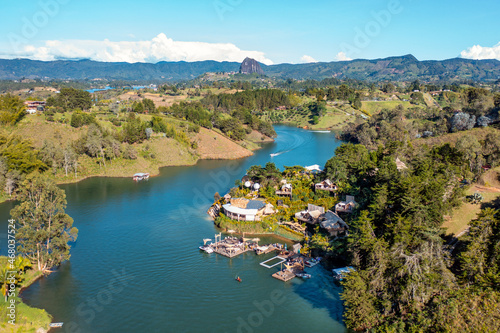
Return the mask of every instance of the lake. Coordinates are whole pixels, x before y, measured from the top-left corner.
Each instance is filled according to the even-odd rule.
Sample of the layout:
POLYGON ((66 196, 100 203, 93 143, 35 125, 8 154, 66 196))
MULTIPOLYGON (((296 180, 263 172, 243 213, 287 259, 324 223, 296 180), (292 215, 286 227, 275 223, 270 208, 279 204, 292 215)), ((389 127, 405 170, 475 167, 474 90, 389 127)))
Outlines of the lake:
MULTIPOLYGON (((339 296, 340 289, 333 281, 331 272, 318 265, 307 270, 314 276, 309 280, 294 279, 286 284, 270 276, 279 268, 267 269, 258 264, 274 255, 257 256, 250 252, 232 259, 198 251, 203 238, 213 238, 218 231, 206 213, 215 192, 226 193, 251 165, 273 162, 279 167, 297 165, 324 165, 340 144, 331 133, 321 133, 283 126, 276 126, 277 138, 275 143, 267 144, 252 157, 235 161, 201 161, 194 167, 163 167, 160 175, 138 183, 129 178, 91 178, 75 184, 62 185, 68 199, 67 213, 74 218, 74 224, 79 230, 79 237, 71 250, 71 260, 63 265, 54 273, 38 281, 21 294, 27 304, 45 309, 54 316, 54 321, 66 323, 57 332, 318 332, 343 332, 345 328, 342 322, 342 306, 339 296), (241 276, 242 283, 235 282, 236 276, 241 276)), ((7 231, 7 222, 13 203, 8 202, 0 205, 0 230, 7 231)), ((0 237, 2 255, 6 254, 5 231, 0 237)), ((280 241, 272 238, 261 237, 261 244, 280 241)))

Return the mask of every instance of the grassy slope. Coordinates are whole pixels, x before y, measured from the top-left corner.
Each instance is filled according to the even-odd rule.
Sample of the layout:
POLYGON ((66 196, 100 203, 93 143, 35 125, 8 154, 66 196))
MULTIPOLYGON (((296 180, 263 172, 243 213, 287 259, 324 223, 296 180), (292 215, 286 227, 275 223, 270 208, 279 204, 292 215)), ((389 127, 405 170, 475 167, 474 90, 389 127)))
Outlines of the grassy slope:
POLYGON ((422 138, 414 140, 413 141, 414 146, 417 147, 421 145, 426 145, 430 146, 437 145, 441 145, 446 143, 450 143, 453 147, 459 138, 464 135, 471 135, 475 136, 479 141, 484 140, 487 134, 497 132, 499 131, 491 127, 487 127, 485 128, 474 128, 471 130, 463 132, 452 133, 436 137, 422 138))
POLYGON ((403 101, 399 100, 394 100, 390 101, 362 101, 362 109, 372 115, 377 113, 381 111, 383 109, 391 109, 391 110, 395 108, 399 105, 401 105, 405 108, 410 108, 416 106, 408 102, 403 101))
MULTIPOLYGON (((43 328, 47 331, 52 318, 45 310, 31 307, 25 304, 18 298, 16 298, 16 325, 9 324, 6 316, 7 312, 7 308, 10 304, 5 302, 4 298, 0 296, 0 316, 2 319, 0 322, 0 332, 35 332, 39 328, 43 328)), ((42 275, 40 272, 36 272, 32 270, 28 270, 24 280, 20 285, 20 289, 26 288, 42 275)), ((0 267, 3 267, 7 265, 7 257, 1 255, 0 260, 0 267)))
POLYGON ((252 152, 242 147, 236 143, 227 139, 217 132, 202 128, 196 136, 196 142, 198 143, 198 147, 197 151, 202 159, 236 159, 251 156, 252 152))
POLYGON ((0 300, 0 312, 3 319, 0 323, 0 331, 7 333, 35 333, 40 327, 48 331, 52 318, 45 310, 31 307, 21 302, 20 299, 17 299, 16 310, 16 322, 14 325, 9 323, 5 320, 7 311, 7 304, 2 297, 0 300))
MULTIPOLYGON (((319 119, 319 123, 315 125, 312 122, 312 117, 310 114, 304 115, 296 112, 293 116, 289 117, 286 116, 289 111, 270 111, 276 114, 284 114, 284 119, 279 123, 315 130, 324 130, 329 129, 338 130, 342 128, 344 124, 351 120, 354 120, 354 115, 346 113, 348 112, 353 113, 353 109, 348 110, 347 112, 339 108, 333 106, 328 104, 326 114, 319 119)), ((269 112, 264 112, 263 120, 270 121, 269 112)))
MULTIPOLYGON (((203 129, 204 136, 193 133, 189 134, 191 140, 197 141, 199 148, 194 150, 170 138, 156 136, 140 144, 132 145, 138 153, 138 158, 134 160, 119 158, 106 162, 106 166, 100 165, 97 160, 84 155, 79 157, 79 171, 76 177, 72 174, 65 175, 60 169, 55 176, 59 183, 75 182, 87 177, 96 176, 129 177, 137 172, 147 172, 153 175, 159 174, 159 168, 166 166, 194 165, 202 154, 201 158, 221 159, 234 159, 252 155, 251 151, 239 145, 245 145, 252 150, 260 147, 256 142, 261 142, 261 137, 254 133, 244 142, 236 143, 215 131, 203 129), (150 158, 152 153, 155 158, 150 158), (217 140, 212 139, 215 135, 217 140)), ((15 134, 32 141, 33 145, 38 149, 42 147, 44 140, 51 140, 63 147, 68 143, 76 140, 86 133, 88 127, 74 128, 67 124, 45 121, 44 115, 28 115, 16 127, 0 127, 0 134, 6 135, 15 134)), ((99 122, 103 128, 110 128, 114 126, 107 120, 107 116, 98 116, 99 122)), ((174 118, 166 118, 167 121, 179 127, 184 126, 184 122, 174 118)), ((148 120, 152 116, 140 115, 143 120, 148 120)), ((59 119, 63 115, 57 114, 55 118, 59 119)), ((0 197, 2 201, 8 198, 0 197)), ((266 136, 265 141, 270 141, 266 136)), ((67 113, 66 118, 71 117, 67 113)))

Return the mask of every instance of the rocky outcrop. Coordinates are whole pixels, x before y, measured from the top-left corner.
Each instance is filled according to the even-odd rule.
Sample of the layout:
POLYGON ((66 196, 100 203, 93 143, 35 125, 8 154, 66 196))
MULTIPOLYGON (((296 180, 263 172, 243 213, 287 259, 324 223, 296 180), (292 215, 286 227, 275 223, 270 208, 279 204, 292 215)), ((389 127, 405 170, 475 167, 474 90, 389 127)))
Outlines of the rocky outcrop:
POLYGON ((243 74, 251 74, 255 73, 259 74, 264 75, 264 72, 261 67, 259 63, 255 60, 247 57, 243 61, 240 67, 240 73, 243 74))

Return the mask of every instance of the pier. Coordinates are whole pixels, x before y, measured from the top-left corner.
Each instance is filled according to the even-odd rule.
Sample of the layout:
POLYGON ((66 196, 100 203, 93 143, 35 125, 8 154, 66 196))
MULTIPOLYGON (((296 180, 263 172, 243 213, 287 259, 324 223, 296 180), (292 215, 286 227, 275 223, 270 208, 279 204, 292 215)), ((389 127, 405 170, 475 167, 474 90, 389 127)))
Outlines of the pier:
POLYGON ((251 251, 256 247, 255 243, 248 241, 242 241, 235 237, 227 237, 221 240, 221 234, 215 235, 215 242, 209 245, 215 253, 231 258, 235 257, 246 252, 251 251))
POLYGON ((284 248, 283 247, 281 244, 272 244, 270 245, 258 247, 255 248, 255 251, 257 255, 261 255, 270 253, 274 251, 278 251, 284 248))
POLYGON ((279 254, 258 264, 264 267, 270 269, 280 265, 279 271, 275 272, 272 277, 282 281, 286 282, 291 280, 304 271, 304 266, 306 258, 292 251, 286 251, 284 245, 277 243, 260 246, 258 244, 259 238, 250 239, 246 238, 239 238, 230 236, 222 239, 222 233, 216 235, 213 243, 206 245, 212 239, 204 239, 204 246, 199 248, 209 253, 214 252, 218 254, 229 258, 233 258, 246 252, 253 251, 258 255, 268 254, 276 251, 279 254))
POLYGON ((293 273, 285 269, 277 272, 272 275, 272 277, 273 277, 284 282, 290 281, 291 280, 297 276, 293 273))

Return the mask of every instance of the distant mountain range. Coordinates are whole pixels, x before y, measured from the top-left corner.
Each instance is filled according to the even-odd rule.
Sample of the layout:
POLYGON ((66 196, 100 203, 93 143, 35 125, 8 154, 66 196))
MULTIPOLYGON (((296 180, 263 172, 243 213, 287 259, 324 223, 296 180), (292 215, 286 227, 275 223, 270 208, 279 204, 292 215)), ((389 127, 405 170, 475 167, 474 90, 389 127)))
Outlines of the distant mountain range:
MULTIPOLYGON (((266 75, 279 78, 309 79, 340 78, 348 78, 372 81, 392 80, 397 81, 409 81, 417 79, 424 81, 453 81, 458 80, 495 81, 500 79, 500 60, 473 60, 457 58, 440 61, 420 61, 411 55, 372 60, 356 59, 358 60, 325 63, 261 65, 266 75)), ((155 64, 147 63, 112 63, 83 60, 74 61, 64 60, 47 62, 23 59, 0 59, 0 80, 10 80, 24 78, 84 80, 89 80, 98 78, 112 80, 141 80, 172 81, 189 80, 208 72, 238 72, 240 68, 240 63, 230 62, 203 61, 199 62, 160 62, 155 64)))

